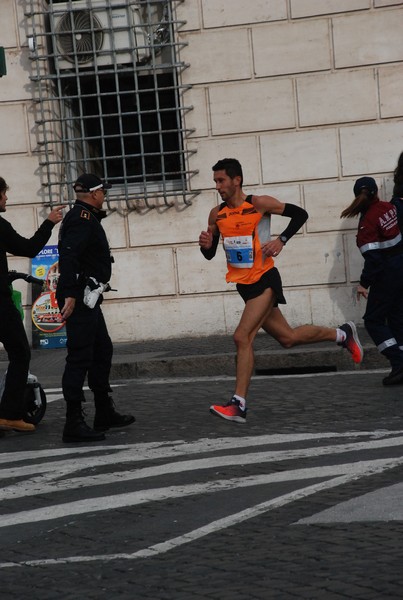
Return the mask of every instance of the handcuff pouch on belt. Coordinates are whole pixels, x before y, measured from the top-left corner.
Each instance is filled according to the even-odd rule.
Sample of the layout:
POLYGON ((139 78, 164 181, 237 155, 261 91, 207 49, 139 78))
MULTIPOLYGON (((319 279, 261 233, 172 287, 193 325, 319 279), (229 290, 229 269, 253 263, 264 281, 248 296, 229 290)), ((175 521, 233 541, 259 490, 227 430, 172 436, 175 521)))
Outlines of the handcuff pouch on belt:
POLYGON ((110 283, 104 283, 98 282, 94 277, 87 277, 86 284, 84 290, 83 301, 85 305, 89 308, 94 308, 101 294, 107 291, 111 290, 110 283))

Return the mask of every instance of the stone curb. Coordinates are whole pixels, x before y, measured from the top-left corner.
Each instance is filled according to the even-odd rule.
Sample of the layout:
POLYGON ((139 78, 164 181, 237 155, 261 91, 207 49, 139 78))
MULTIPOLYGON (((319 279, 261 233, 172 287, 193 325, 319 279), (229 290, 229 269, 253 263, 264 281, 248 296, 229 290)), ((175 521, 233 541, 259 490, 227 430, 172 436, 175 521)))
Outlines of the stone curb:
MULTIPOLYGON (((350 371, 372 369, 388 369, 388 363, 374 347, 364 347, 364 359, 360 366, 353 363, 348 353, 338 348, 332 349, 300 349, 285 351, 255 352, 255 375, 275 375, 319 372, 350 371)), ((123 355, 115 357, 111 374, 111 379, 149 378, 162 377, 162 378, 177 377, 235 376, 235 368, 236 354, 232 353, 157 358, 137 360, 135 355, 123 355)))

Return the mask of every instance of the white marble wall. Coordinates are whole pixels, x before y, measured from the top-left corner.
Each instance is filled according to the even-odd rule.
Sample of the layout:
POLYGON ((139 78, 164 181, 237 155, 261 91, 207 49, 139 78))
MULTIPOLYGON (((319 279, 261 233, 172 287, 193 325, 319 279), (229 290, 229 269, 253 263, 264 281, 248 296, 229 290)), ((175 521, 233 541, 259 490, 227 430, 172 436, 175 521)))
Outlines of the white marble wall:
MULTIPOLYGON (((189 159, 190 167, 199 171, 191 182, 192 190, 202 190, 189 208, 179 204, 173 208, 114 213, 104 222, 115 258, 113 285, 118 291, 110 293, 104 307, 114 341, 123 341, 232 332, 244 307, 233 286, 225 284, 225 261, 221 250, 213 261, 204 260, 196 243, 200 230, 206 226, 209 211, 218 200, 213 189, 211 165, 220 158, 234 155, 244 164, 245 192, 266 193, 306 207, 311 217, 300 233, 286 246, 277 263, 282 275, 288 303, 283 310, 292 324, 311 322, 334 325, 347 319, 361 320, 365 305, 356 303, 354 290, 363 263, 355 245, 356 220, 340 220, 339 215, 352 199, 352 183, 361 175, 374 175, 386 200, 390 196, 392 171, 403 147, 403 40, 402 31, 403 3, 392 0, 187 0, 177 4, 177 17, 187 22, 180 29, 179 40, 186 43, 179 57, 190 65, 182 74, 183 83, 194 86, 185 96, 185 103, 194 107, 185 117, 185 126, 195 129, 186 146, 198 152, 189 159)), ((0 172, 11 186, 7 215, 18 230, 27 235, 37 226, 44 214, 40 209, 39 157, 33 130, 29 53, 25 36, 22 3, 15 0, 2 0, 2 44, 6 47, 8 75, 0 80, 0 172)), ((273 233, 279 234, 288 221, 276 216, 273 220, 273 233)), ((11 258, 12 268, 28 268, 28 260, 11 258)))

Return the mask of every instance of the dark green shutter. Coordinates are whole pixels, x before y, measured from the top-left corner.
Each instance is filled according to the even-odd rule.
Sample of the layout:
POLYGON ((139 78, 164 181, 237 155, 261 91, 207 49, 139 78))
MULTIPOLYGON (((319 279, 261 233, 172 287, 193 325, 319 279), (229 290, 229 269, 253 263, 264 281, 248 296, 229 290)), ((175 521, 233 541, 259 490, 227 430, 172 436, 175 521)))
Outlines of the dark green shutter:
POLYGON ((6 63, 4 47, 0 47, 0 77, 7 74, 6 63))

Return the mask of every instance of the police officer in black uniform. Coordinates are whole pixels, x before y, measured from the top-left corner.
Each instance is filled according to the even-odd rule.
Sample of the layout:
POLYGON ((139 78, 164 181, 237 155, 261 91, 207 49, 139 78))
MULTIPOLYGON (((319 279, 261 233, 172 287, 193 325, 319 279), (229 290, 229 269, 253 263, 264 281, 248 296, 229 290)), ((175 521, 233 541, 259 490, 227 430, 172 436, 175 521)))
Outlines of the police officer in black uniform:
POLYGON ((63 442, 90 442, 106 439, 103 432, 111 427, 120 427, 129 425, 135 421, 135 417, 131 415, 121 415, 116 411, 110 394, 111 390, 109 380, 113 350, 113 345, 107 330, 101 307, 103 297, 102 292, 109 289, 112 259, 108 243, 101 221, 107 215, 102 209, 106 190, 112 187, 93 174, 84 174, 79 177, 74 185, 77 201, 64 218, 59 235, 59 270, 60 274, 56 294, 61 313, 66 321, 67 351, 66 363, 62 381, 63 392, 66 403, 66 421, 63 432, 63 442), (95 414, 93 429, 85 423, 82 411, 82 403, 85 399, 83 391, 83 384, 87 375, 89 388, 94 392, 95 414))
MULTIPOLYGON (((18 256, 35 257, 45 245, 50 237, 54 226, 62 220, 62 206, 53 209, 32 237, 28 239, 23 237, 17 233, 6 219, 0 216, 0 339, 8 355, 9 363, 0 408, 0 430, 13 430, 21 432, 35 431, 35 426, 24 421, 24 409, 23 402, 28 373, 31 354, 30 347, 20 314, 12 300, 12 295, 9 284, 7 253, 18 256)), ((8 186, 4 178, 0 176, 0 213, 6 212, 8 186)))

